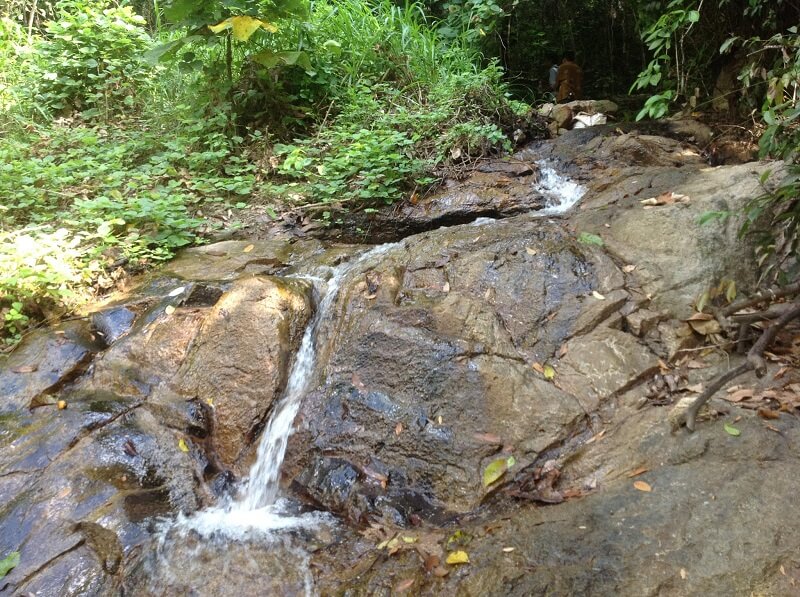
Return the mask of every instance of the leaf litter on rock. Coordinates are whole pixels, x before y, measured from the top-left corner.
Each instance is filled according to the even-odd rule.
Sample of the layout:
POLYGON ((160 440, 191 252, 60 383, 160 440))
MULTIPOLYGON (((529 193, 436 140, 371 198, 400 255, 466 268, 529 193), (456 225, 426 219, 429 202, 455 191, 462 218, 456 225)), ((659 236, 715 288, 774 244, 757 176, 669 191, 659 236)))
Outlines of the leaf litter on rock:
POLYGON ((639 480, 633 483, 633 487, 638 490, 642 492, 652 492, 652 488, 651 485, 644 481, 639 480))

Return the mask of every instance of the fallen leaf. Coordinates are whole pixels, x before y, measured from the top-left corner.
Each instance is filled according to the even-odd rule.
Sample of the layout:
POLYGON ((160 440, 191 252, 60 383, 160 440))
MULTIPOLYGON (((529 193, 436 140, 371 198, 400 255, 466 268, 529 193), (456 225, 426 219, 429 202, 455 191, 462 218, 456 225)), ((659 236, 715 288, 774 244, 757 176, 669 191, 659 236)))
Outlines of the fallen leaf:
POLYGON ((437 417, 437 423, 438 425, 442 425, 443 423, 443 418, 441 415, 437 417))
POLYGON ((627 474, 627 477, 631 478, 642 474, 649 471, 650 469, 646 467, 640 467, 636 469, 635 469, 627 474))
POLYGON ((180 438, 178 444, 179 449, 183 452, 189 452, 189 448, 185 440, 186 439, 180 438))
POLYGON ((445 293, 449 293, 450 291, 450 286, 449 282, 445 282, 443 288, 443 292, 445 293))
POLYGON ((446 563, 450 565, 463 564, 469 563, 469 557, 466 551, 456 551, 449 554, 446 559, 446 563))
POLYGON ((685 580, 687 577, 687 573, 685 569, 681 568, 680 571, 680 575, 683 580, 685 580))
POLYGON ((779 569, 782 575, 786 576, 786 572, 784 567, 782 564, 779 569))
POLYGON ((62 410, 66 409, 68 405, 66 401, 64 400, 60 400, 57 402, 57 406, 58 410, 62 410))
POLYGON ((186 287, 182 286, 177 288, 170 292, 167 296, 170 297, 175 297, 181 294, 185 291, 185 288, 186 287))
POLYGON ((709 321, 713 319, 713 317, 711 314, 700 312, 696 312, 689 317, 686 321, 688 322, 693 321, 709 321))
POLYGON ((742 419, 742 416, 740 415, 738 416, 736 416, 733 421, 734 424, 738 422, 742 419))
POLYGON ((207 404, 213 408, 214 406, 213 399, 211 398, 207 398, 206 401, 207 404))
POLYGON ((768 419, 772 419, 772 420, 780 418, 780 414, 776 411, 770 409, 764 408, 758 408, 757 413, 761 418, 768 419))
POLYGON ((598 300, 605 300, 605 296, 596 291, 593 291, 592 294, 593 297, 598 300))
POLYGON ((603 239, 597 235, 585 232, 581 232, 578 237, 578 241, 583 244, 592 245, 603 247, 604 243, 603 239))
POLYGON ((736 403, 753 397, 754 393, 754 389, 743 389, 732 392, 722 398, 728 401, 736 403))
POLYGON ((17 373, 31 373, 37 371, 39 365, 26 365, 12 368, 12 372, 17 373))
POLYGON ((708 336, 714 334, 719 334, 722 330, 718 321, 712 319, 710 320, 689 320, 688 322, 691 328, 696 332, 704 336, 708 336))
POLYGON ((550 365, 545 365, 542 372, 544 377, 548 380, 552 380, 555 376, 555 369, 550 365))
POLYGON ((543 365, 537 362, 533 362, 531 366, 534 370, 542 374, 544 373, 544 369, 543 365))
POLYGON ((699 394, 703 392, 704 388, 704 386, 702 383, 698 383, 691 386, 686 386, 685 390, 690 392, 699 394))
POLYGON ((740 430, 727 423, 724 423, 724 428, 725 432, 732 436, 740 436, 741 432, 740 430))
POLYGON ((632 273, 637 267, 636 265, 630 264, 622 267, 623 272, 628 273, 632 273))
POLYGON ((485 488, 491 485, 501 478, 509 468, 513 466, 516 462, 513 456, 496 459, 489 464, 484 471, 483 476, 483 484, 485 488))
POLYGON ((19 564, 20 560, 20 552, 15 551, 8 554, 4 559, 0 560, 0 579, 4 578, 9 572, 19 564))
POLYGON ((170 315, 174 313, 176 309, 173 305, 167 305, 165 308, 165 313, 168 315, 170 315))
POLYGON ((602 429, 599 433, 595 435, 586 442, 587 445, 592 443, 597 440, 601 439, 606 433, 606 429, 602 429))
POLYGON ((395 435, 399 436, 403 431, 403 427, 402 423, 398 422, 394 429, 395 435))
POLYGON ((652 492, 652 488, 647 482, 643 481, 636 481, 633 485, 635 489, 636 489, 643 492, 652 492))
POLYGON ((408 536, 402 536, 401 538, 404 543, 408 544, 412 544, 417 542, 418 541, 418 537, 408 536))
POLYGON ((424 564, 424 568, 426 572, 431 572, 440 565, 441 561, 438 555, 433 554, 429 554, 425 559, 424 564))
POLYGON ((401 593, 406 591, 412 587, 415 581, 414 577, 404 580, 399 583, 394 587, 394 592, 401 593))
POLYGON ((780 430, 772 425, 768 424, 766 424, 765 427, 769 430, 780 434, 781 432, 780 430))
POLYGON ((477 440, 483 443, 499 445, 503 443, 503 440, 498 436, 494 434, 488 433, 477 433, 472 436, 477 440))
POLYGON ((514 547, 505 547, 501 550, 505 553, 510 553, 516 550, 515 549, 514 547))
POLYGON ((538 251, 537 250, 530 247, 527 247, 526 250, 527 254, 532 256, 537 254, 538 251))
POLYGON ((568 347, 566 343, 559 348, 558 355, 559 358, 563 358, 568 352, 568 347))

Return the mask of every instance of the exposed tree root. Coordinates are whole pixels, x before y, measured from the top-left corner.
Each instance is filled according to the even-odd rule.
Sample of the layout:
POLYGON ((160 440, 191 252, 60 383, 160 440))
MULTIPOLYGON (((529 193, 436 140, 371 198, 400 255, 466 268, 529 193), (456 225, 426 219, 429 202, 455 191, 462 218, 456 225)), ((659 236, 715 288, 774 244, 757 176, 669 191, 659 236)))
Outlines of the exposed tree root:
MULTIPOLYGON (((767 371, 766 362, 763 355, 765 350, 774 340, 778 332, 782 329, 791 321, 800 317, 800 302, 796 302, 787 308, 781 308, 782 313, 763 333, 747 353, 746 361, 737 367, 726 372, 711 381, 703 393, 698 396, 682 416, 686 426, 690 431, 694 431, 697 415, 700 409, 711 397, 727 383, 748 371, 753 370, 759 378, 764 376, 767 371)), ((773 300, 779 296, 787 296, 800 293, 800 281, 781 290, 772 294, 762 293, 757 297, 733 304, 721 311, 727 317, 739 310, 767 300, 773 300)), ((774 315, 777 310, 773 311, 771 306, 764 314, 774 315)))

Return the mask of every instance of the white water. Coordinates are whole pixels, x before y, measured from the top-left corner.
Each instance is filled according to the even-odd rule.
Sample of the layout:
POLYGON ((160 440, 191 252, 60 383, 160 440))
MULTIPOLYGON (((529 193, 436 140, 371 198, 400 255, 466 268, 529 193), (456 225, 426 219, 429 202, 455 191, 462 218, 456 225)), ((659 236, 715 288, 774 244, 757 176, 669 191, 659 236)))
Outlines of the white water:
MULTIPOLYGON (((319 328, 329 316, 343 281, 358 266, 395 248, 401 243, 389 243, 374 248, 353 259, 334 268, 327 268, 327 283, 322 276, 296 276, 312 281, 323 296, 318 306, 314 317, 306 329, 293 365, 284 394, 272 414, 262 435, 255 462, 241 491, 239 499, 214 508, 206 509, 189 516, 180 516, 170 525, 182 533, 192 530, 204 537, 226 537, 232 539, 244 539, 286 529, 316 528, 323 524, 333 522, 332 516, 322 513, 295 515, 288 513, 286 502, 278 499, 280 471, 293 423, 303 399, 316 378, 316 347, 319 328)), ((546 197, 546 207, 533 215, 541 217, 565 213, 577 203, 586 191, 583 187, 558 174, 550 165, 542 164, 540 180, 533 187, 546 197)), ((480 226, 496 222, 491 218, 479 218, 471 225, 480 226)))
POLYGON ((292 367, 284 394, 273 411, 261 438, 255 462, 241 491, 239 499, 214 508, 205 509, 190 516, 179 516, 172 525, 184 531, 192 530, 205 537, 224 536, 233 539, 243 539, 291 528, 315 528, 326 522, 331 523, 333 518, 324 513, 309 513, 298 516, 286 513, 286 502, 278 499, 280 471, 286 449, 301 402, 315 379, 318 333, 321 323, 327 319, 336 299, 343 280, 358 266, 395 248, 401 243, 389 243, 375 247, 350 261, 333 268, 326 268, 329 276, 326 284, 321 276, 296 276, 313 282, 323 295, 311 323, 307 326, 292 367))

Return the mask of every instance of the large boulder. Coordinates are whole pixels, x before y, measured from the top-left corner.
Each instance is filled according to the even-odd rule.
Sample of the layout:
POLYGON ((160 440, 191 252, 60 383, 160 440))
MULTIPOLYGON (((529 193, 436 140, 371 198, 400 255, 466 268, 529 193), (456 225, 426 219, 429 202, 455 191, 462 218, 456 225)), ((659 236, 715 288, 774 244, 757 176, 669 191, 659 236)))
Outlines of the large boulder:
MULTIPOLYGON (((297 433, 292 437, 285 472, 296 487, 322 506, 354 517, 381 512, 402 520, 412 514, 433 519, 475 509, 488 494, 481 479, 485 468, 504 453, 512 453, 523 468, 576 433, 586 424, 587 413, 581 400, 559 388, 559 357, 568 338, 594 329, 626 300, 623 275, 600 249, 580 243, 560 225, 525 216, 483 226, 460 226, 410 238, 380 261, 355 271, 342 291, 335 311, 341 315, 322 332, 328 336, 322 349, 328 381, 303 404, 297 433), (555 367, 555 384, 542 375, 544 363, 555 367), (604 308, 607 294, 612 308, 604 308)), ((585 384, 603 387, 604 398, 631 385, 641 373, 634 368, 653 361, 647 349, 619 330, 619 345, 635 355, 630 368, 616 362, 613 376, 601 367, 580 369, 585 384)))

